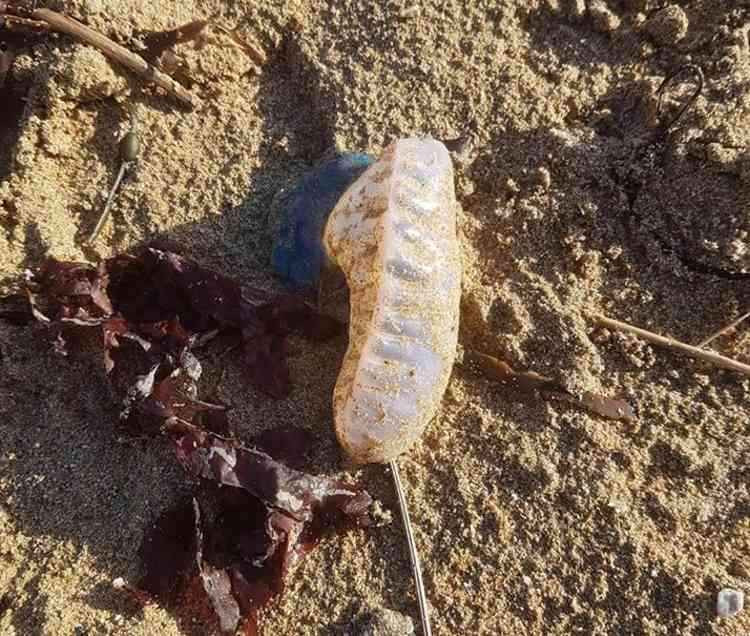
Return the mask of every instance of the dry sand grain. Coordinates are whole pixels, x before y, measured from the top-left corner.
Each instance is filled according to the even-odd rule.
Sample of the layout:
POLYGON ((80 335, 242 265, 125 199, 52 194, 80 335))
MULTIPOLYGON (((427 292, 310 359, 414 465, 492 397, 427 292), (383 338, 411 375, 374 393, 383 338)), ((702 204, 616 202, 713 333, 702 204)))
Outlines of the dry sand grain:
MULTIPOLYGON (((334 148, 377 151, 399 135, 428 134, 447 140, 468 132, 473 152, 459 167, 457 186, 464 209, 460 222, 466 271, 461 344, 505 357, 512 365, 560 378, 572 389, 626 394, 638 408, 637 424, 607 422, 566 406, 523 401, 456 366, 440 417, 402 464, 437 634, 748 634, 750 611, 723 622, 715 618, 715 596, 722 587, 750 588, 750 380, 654 349, 628 335, 592 329, 583 316, 594 310, 695 344, 750 306, 750 60, 748 3, 695 0, 656 18, 652 0, 600 1, 592 17, 581 0, 298 1, 261 3, 244 0, 73 0, 53 3, 136 50, 140 31, 171 27, 215 13, 263 46, 271 59, 261 71, 223 35, 214 31, 200 47, 180 46, 198 105, 189 113, 93 51, 60 37, 47 38, 17 59, 13 80, 31 88, 16 145, 0 152, 0 279, 7 284, 47 254, 66 259, 92 259, 128 249, 160 234, 179 241, 201 262, 254 284, 269 285, 267 221, 279 191, 334 148), (668 135, 648 144, 656 122, 656 87, 687 61, 702 66, 706 82, 700 98, 668 135), (111 220, 92 251, 79 247, 96 220, 117 166, 116 143, 127 127, 129 105, 135 105, 144 152, 141 161, 118 195, 111 220)), ((138 577, 137 549, 144 526, 179 495, 182 479, 166 451, 146 442, 116 442, 115 411, 95 359, 56 359, 34 331, 0 324, 0 633, 7 636, 89 634, 179 634, 174 618, 156 607, 135 614, 109 582, 117 576, 138 577)), ((398 522, 325 543, 298 567, 282 600, 264 614, 264 634, 328 634, 351 618, 360 600, 417 615, 408 561, 398 522)), ((243 434, 293 421, 318 433, 317 465, 325 472, 340 470, 329 401, 345 341, 317 348, 295 341, 292 372, 296 390, 283 402, 264 401, 230 373, 223 387, 243 434)), ((376 466, 356 473, 391 510, 397 506, 386 471, 376 466)), ((711 344, 725 354, 750 362, 748 326, 711 344)), ((681 92, 672 90, 665 106, 674 109, 681 92)))

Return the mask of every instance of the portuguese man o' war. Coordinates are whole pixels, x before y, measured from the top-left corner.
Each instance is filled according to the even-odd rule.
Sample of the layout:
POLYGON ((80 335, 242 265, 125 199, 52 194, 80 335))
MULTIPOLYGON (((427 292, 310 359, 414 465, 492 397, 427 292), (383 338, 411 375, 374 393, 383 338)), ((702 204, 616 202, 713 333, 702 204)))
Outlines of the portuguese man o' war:
POLYGON ((457 341, 461 278, 461 263, 456 231, 457 202, 455 197, 452 160, 445 146, 437 140, 409 138, 394 142, 372 165, 361 171, 368 162, 364 155, 343 155, 308 175, 297 189, 283 219, 281 233, 274 248, 273 264, 277 273, 292 284, 314 284, 326 260, 342 269, 350 290, 349 345, 335 387, 333 400, 336 435, 347 456, 355 463, 390 462, 412 445, 438 410, 451 373, 457 341), (349 187, 340 187, 349 173, 349 187))
POLYGON ((349 345, 334 389, 333 407, 336 432, 340 444, 353 463, 389 463, 399 499, 417 591, 423 634, 431 636, 427 599, 396 458, 413 444, 438 410, 449 379, 456 352, 462 268, 456 232, 456 218, 459 207, 455 195, 452 163, 447 148, 436 140, 408 138, 391 144, 374 164, 367 155, 344 154, 308 174, 292 193, 291 202, 285 209, 271 259, 275 270, 287 283, 296 286, 315 286, 325 265, 336 265, 344 272, 350 291, 349 345))

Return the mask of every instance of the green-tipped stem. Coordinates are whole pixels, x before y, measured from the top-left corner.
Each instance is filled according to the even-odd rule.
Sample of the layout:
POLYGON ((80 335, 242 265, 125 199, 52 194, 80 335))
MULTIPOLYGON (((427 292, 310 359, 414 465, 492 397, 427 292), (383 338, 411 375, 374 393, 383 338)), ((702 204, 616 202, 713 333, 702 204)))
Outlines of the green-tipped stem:
POLYGON ((110 191, 109 195, 104 208, 94 229, 89 237, 88 242, 93 243, 99 234, 105 223, 108 217, 113 200, 117 190, 128 166, 129 162, 122 162, 116 179, 114 184, 110 191))

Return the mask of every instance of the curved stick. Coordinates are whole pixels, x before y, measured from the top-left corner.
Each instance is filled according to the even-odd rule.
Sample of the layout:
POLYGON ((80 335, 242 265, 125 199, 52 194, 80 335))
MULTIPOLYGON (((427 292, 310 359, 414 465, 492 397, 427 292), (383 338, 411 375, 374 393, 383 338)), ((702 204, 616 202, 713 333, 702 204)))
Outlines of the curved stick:
POLYGON ((125 66, 135 73, 151 81, 171 94, 188 106, 193 106, 193 97, 185 88, 172 78, 147 62, 140 56, 132 52, 98 32, 72 18, 49 9, 40 8, 32 12, 31 17, 48 24, 51 29, 71 36, 98 49, 106 56, 125 66))

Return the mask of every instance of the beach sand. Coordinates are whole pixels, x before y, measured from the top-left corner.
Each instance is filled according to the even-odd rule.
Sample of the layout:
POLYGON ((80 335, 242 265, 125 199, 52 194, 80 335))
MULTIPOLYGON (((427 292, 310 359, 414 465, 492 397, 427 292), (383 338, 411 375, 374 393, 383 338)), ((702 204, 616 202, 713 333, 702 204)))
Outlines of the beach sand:
MULTIPOLYGON (((499 356, 515 366, 559 378, 573 391, 593 390, 630 399, 639 415, 634 423, 607 421, 566 404, 523 398, 457 364, 440 413, 417 446, 399 461, 423 563, 435 634, 723 634, 750 634, 750 612, 717 620, 715 595, 725 586, 750 592, 750 379, 652 347, 629 335, 596 328, 588 317, 600 313, 695 344, 750 308, 750 59, 748 2, 683 1, 656 15, 653 0, 554 0, 308 1, 259 3, 248 0, 75 0, 52 3, 136 51, 143 31, 165 29, 211 15, 266 51, 269 60, 261 69, 223 33, 211 28, 202 42, 178 46, 197 106, 189 111, 91 49, 62 36, 45 37, 20 55, 12 70, 14 86, 30 91, 18 132, 4 135, 0 156, 0 277, 5 289, 45 256, 88 261, 134 248, 160 235, 179 242, 195 260, 251 284, 273 289, 267 228, 280 192, 323 157, 342 149, 377 153, 392 140, 409 134, 470 141, 455 159, 465 273, 460 345, 499 356), (127 129, 134 106, 143 153, 116 198, 112 218, 93 248, 81 248, 118 169, 117 142, 127 129), (670 85, 659 113, 656 90, 664 79, 689 62, 702 68, 706 79, 700 96, 666 134, 657 129, 696 86, 688 69, 670 85)), ((110 582, 139 577, 137 551, 143 530, 189 487, 168 448, 151 440, 121 440, 99 356, 87 353, 57 358, 38 331, 0 323, 0 635, 184 634, 172 615, 154 605, 140 612, 110 582)), ((390 476, 381 465, 344 472, 332 427, 331 393, 346 344, 344 337, 324 346, 292 341, 292 396, 277 402, 249 390, 231 366, 221 387, 241 436, 291 423, 316 433, 315 468, 360 479, 393 515, 392 523, 325 541, 292 572, 284 595, 262 614, 262 634, 332 635, 364 605, 387 607, 418 618, 411 573, 390 476)), ((725 355, 750 363, 750 326, 709 345, 725 355)))

